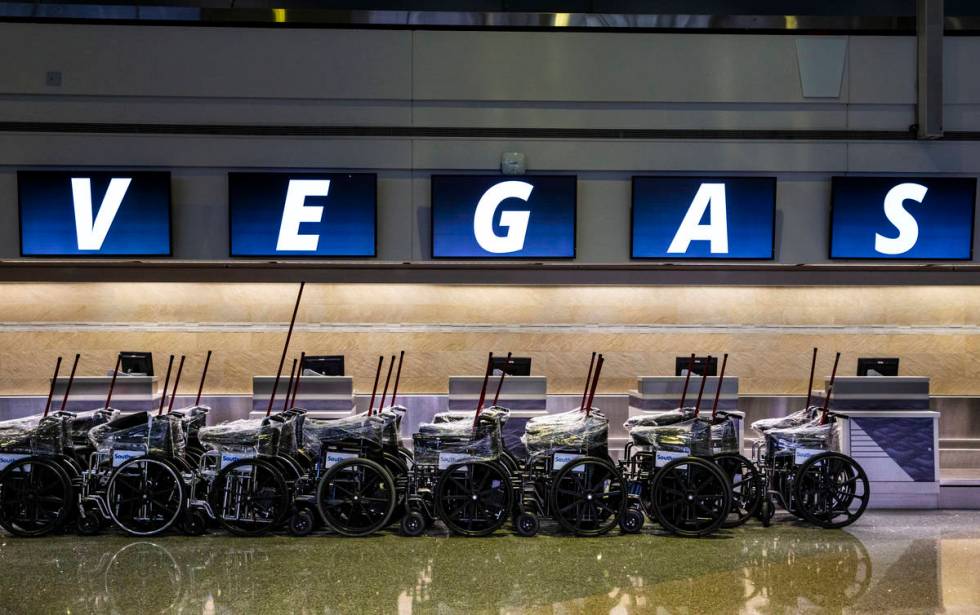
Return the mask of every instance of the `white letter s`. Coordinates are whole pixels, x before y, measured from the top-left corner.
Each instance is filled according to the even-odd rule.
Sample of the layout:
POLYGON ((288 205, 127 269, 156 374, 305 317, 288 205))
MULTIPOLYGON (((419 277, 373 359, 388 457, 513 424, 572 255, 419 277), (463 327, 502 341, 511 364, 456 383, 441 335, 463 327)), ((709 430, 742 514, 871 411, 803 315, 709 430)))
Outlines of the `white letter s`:
POLYGON ((899 233, 897 237, 891 238, 875 233, 875 250, 882 254, 895 255, 904 254, 913 248, 917 241, 919 233, 917 221, 903 206, 904 200, 912 200, 921 204, 927 192, 927 188, 921 184, 911 183, 902 183, 890 189, 884 200, 884 212, 888 220, 898 229, 899 233))

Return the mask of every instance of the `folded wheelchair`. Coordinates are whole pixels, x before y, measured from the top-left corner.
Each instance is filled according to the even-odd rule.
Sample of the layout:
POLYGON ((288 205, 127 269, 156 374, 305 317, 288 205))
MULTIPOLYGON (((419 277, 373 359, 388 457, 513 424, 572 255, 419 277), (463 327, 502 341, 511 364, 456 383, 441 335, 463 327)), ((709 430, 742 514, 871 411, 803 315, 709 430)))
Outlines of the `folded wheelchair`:
MULTIPOLYGON (((782 418, 756 421, 751 427, 760 437, 753 449, 753 455, 762 476, 764 498, 757 514, 765 527, 770 524, 777 504, 792 514, 822 528, 832 529, 844 527, 856 521, 866 509, 870 496, 869 481, 863 468, 852 458, 839 452, 839 428, 835 414, 828 409, 841 353, 837 353, 829 385, 822 407, 809 406, 810 392, 805 408, 782 418)), ((812 391, 813 370, 811 366, 810 386, 812 391)))

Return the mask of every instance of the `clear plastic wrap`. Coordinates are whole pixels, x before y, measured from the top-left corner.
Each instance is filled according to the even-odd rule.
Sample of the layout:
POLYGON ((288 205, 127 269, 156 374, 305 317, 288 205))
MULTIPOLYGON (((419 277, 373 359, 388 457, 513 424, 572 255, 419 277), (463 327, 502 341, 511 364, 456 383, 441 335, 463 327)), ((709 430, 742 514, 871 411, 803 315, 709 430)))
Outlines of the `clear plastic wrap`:
POLYGON ((696 415, 696 409, 693 407, 685 407, 672 410, 659 412, 648 412, 631 417, 624 423, 624 427, 628 432, 637 427, 646 427, 665 426, 693 419, 696 415))
POLYGON ((385 422, 383 433, 383 442, 385 447, 393 449, 401 445, 401 440, 400 429, 401 421, 407 412, 407 408, 399 405, 393 405, 385 408, 380 412, 380 416, 385 422))
POLYGON ((796 426, 770 429, 765 435, 768 451, 775 456, 793 455, 798 463, 819 452, 839 450, 839 426, 833 421, 820 425, 820 419, 816 418, 804 424, 796 426))
POLYGON ((344 443, 359 446, 366 444, 381 448, 386 423, 386 419, 380 415, 368 416, 365 412, 354 416, 326 420, 309 418, 305 422, 303 429, 303 448, 315 456, 319 456, 324 446, 338 445, 344 443))
POLYGON ((241 419, 211 426, 202 427, 198 432, 198 436, 202 444, 209 449, 222 453, 238 453, 272 455, 276 453, 283 423, 266 418, 241 419))
POLYGON ((603 455, 608 443, 608 419, 599 411, 594 409, 588 414, 579 409, 568 412, 535 417, 527 422, 522 440, 527 450, 529 459, 533 459, 551 455, 556 452, 574 452, 582 455, 591 454, 603 455))
MULTIPOLYGON (((453 410, 434 414, 433 423, 441 423, 463 421, 469 421, 471 424, 476 411, 470 410, 453 410)), ((506 423, 509 417, 510 410, 504 407, 498 406, 492 406, 481 410, 481 417, 492 418, 499 420, 501 424, 506 423)))
POLYGON ((158 416, 145 412, 138 412, 128 415, 123 415, 105 423, 93 427, 88 434, 89 440, 97 451, 104 454, 112 452, 114 464, 117 451, 141 452, 145 454, 154 454, 180 456, 184 453, 186 442, 179 417, 170 414, 158 416))
POLYGON ((765 436, 770 430, 777 429, 798 427, 809 423, 819 416, 821 409, 816 406, 811 406, 782 417, 770 418, 757 420, 752 423, 751 427, 759 436, 765 436))
POLYGON ((200 405, 196 405, 175 410, 171 414, 180 417, 182 427, 185 433, 188 443, 199 444, 199 430, 206 425, 207 416, 211 409, 209 406, 200 405))
POLYGON ((88 448, 91 442, 88 435, 91 430, 96 427, 107 423, 120 417, 121 413, 118 409, 108 408, 99 408, 94 410, 79 412, 75 413, 69 422, 69 432, 72 445, 75 449, 84 448, 88 448))
POLYGON ((629 432, 635 445, 657 451, 661 451, 683 455, 702 456, 711 456, 711 428, 710 421, 700 418, 694 418, 666 425, 636 427, 629 432))
POLYGON ((40 414, 27 417, 0 421, 0 451, 9 453, 28 454, 61 454, 68 444, 65 417, 57 416, 44 417, 40 414))
POLYGON ((472 420, 460 420, 420 424, 418 433, 413 436, 415 464, 437 466, 442 470, 453 464, 480 461, 491 461, 499 458, 503 449, 501 429, 504 416, 500 411, 488 412, 489 409, 481 412, 475 430, 472 420))

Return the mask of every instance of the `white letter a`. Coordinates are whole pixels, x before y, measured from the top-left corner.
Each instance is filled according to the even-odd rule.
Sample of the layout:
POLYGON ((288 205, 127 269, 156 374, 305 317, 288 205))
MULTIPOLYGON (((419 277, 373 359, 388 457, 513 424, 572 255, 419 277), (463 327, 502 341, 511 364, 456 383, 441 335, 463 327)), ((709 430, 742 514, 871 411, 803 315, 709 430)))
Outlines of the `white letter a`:
POLYGON ((727 214, 725 190, 725 185, 720 183, 702 183, 699 188, 680 226, 667 250, 668 253, 686 253, 691 241, 700 240, 710 241, 710 250, 711 254, 728 252, 727 214), (709 224, 705 225, 699 224, 710 204, 709 224))
POLYGON ((71 178, 77 242, 79 250, 100 250, 131 182, 131 178, 112 178, 98 211, 93 222, 93 212, 91 182, 90 178, 71 178))

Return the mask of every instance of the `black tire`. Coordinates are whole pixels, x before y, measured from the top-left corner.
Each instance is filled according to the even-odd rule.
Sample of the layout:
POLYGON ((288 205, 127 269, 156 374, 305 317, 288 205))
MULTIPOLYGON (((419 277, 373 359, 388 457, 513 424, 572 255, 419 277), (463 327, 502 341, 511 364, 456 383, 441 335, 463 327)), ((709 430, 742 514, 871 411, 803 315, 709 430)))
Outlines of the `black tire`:
POLYGON ((356 537, 369 535, 385 527, 393 513, 397 498, 394 481, 389 471, 379 463, 365 458, 353 458, 342 461, 331 467, 320 480, 317 489, 316 503, 321 517, 328 528, 342 535, 356 537))
POLYGON ((510 483, 510 474, 502 464, 490 462, 473 462, 453 465, 442 472, 433 494, 435 514, 452 533, 465 536, 486 536, 501 528, 511 514, 513 496, 510 483))
POLYGON ((635 534, 640 532, 645 522, 645 515, 641 510, 634 508, 626 509, 620 518, 619 524, 621 531, 627 534, 635 534))
POLYGON ((62 527, 69 518, 75 504, 75 492, 64 468, 56 460, 39 457, 26 457, 10 463, 0 474, 0 525, 11 534, 22 537, 39 537, 50 533, 62 527))
POLYGON ((404 536, 413 537, 417 537, 423 535, 426 530, 426 520, 420 511, 410 511, 402 519, 400 523, 401 532, 404 536))
POLYGON ((698 457, 684 457, 673 460, 656 471, 651 486, 655 517, 658 523, 667 531, 682 536, 702 536, 710 534, 720 529, 727 518, 731 500, 731 491, 728 477, 712 462, 698 457))
POLYGON ((292 535, 298 537, 308 536, 315 530, 315 521, 314 516, 309 508, 303 507, 298 510, 290 517, 288 525, 289 530, 292 535))
POLYGON ((535 514, 528 512, 520 512, 514 517, 513 524, 516 533, 523 537, 533 537, 538 533, 540 526, 538 518, 535 514))
POLYGON ((100 513, 89 508, 84 515, 79 515, 76 519, 76 529, 77 533, 83 536, 94 536, 99 534, 105 528, 105 523, 100 513))
POLYGON ((760 506, 758 516, 763 527, 770 527, 775 514, 775 505, 771 497, 766 496, 763 500, 760 506))
POLYGON ((193 508, 186 510, 181 521, 181 530, 186 534, 190 536, 199 536, 203 535, 207 532, 208 524, 208 517, 201 509, 193 508))
POLYGON ((106 502, 111 520, 126 533, 136 536, 152 536, 162 533, 180 519, 185 509, 186 495, 179 470, 168 460, 145 456, 127 460, 116 469, 110 478, 106 492, 106 502))
POLYGON ((550 495, 552 516, 564 530, 579 536, 593 536, 606 533, 618 524, 626 502, 626 494, 623 478, 613 463, 607 459, 583 456, 564 465, 553 478, 550 495))
POLYGON ((863 513, 867 506, 870 496, 869 482, 863 469, 856 461, 845 455, 834 452, 825 452, 810 458, 798 468, 794 483, 794 494, 798 512, 806 521, 827 529, 835 529, 844 527, 856 521, 863 513))
POLYGON ((209 503, 219 524, 231 533, 242 536, 257 536, 265 534, 281 526, 292 506, 285 478, 276 466, 264 457, 236 460, 218 472, 208 494, 209 503))
POLYGON ((714 456, 713 460, 729 479, 732 495, 731 504, 728 516, 722 526, 724 528, 734 528, 742 525, 755 515, 763 499, 761 478, 756 466, 748 458, 736 453, 727 453, 714 456))

